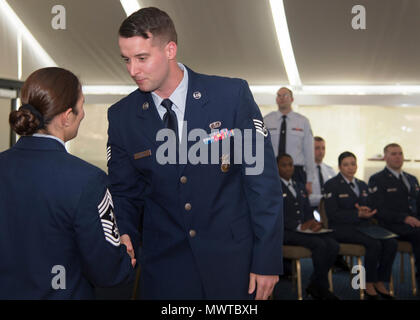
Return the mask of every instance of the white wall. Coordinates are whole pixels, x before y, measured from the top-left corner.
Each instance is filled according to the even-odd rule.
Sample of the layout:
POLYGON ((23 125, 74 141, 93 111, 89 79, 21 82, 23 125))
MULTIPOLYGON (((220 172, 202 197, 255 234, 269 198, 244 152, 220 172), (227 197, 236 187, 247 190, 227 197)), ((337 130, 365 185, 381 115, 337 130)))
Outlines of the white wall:
POLYGON ((107 132, 108 125, 107 118, 107 109, 110 105, 85 104, 84 107, 85 113, 85 117, 82 121, 76 138, 67 143, 67 148, 69 152, 99 167, 107 172, 106 162, 106 154, 107 132))
POLYGON ((7 16, 3 10, 0 10, 0 78, 15 80, 24 80, 34 71, 43 67, 52 66, 51 61, 47 61, 40 51, 37 50, 35 45, 24 36, 21 37, 22 49, 22 64, 21 69, 22 75, 19 79, 18 66, 18 29, 12 22, 10 16, 7 16))
POLYGON ((10 127, 8 122, 9 116, 9 114, 11 110, 11 100, 7 99, 4 99, 0 98, 0 152, 1 152, 9 148, 10 138, 10 127))
MULTIPOLYGON (((420 160, 420 148, 418 144, 420 116, 420 107, 361 106, 357 105, 332 105, 328 106, 300 106, 294 110, 303 114, 310 120, 314 135, 322 136, 326 141, 326 156, 324 161, 338 170, 338 157, 341 152, 350 151, 358 157, 358 169, 357 178, 367 181, 372 174, 383 169, 386 163, 379 161, 371 161, 367 159, 382 156, 384 146, 392 142, 396 142, 402 146, 405 156, 409 161, 404 164, 404 169, 420 178, 420 163, 413 160, 420 160)), ((263 114, 276 110, 276 106, 262 106, 261 109, 263 114)))

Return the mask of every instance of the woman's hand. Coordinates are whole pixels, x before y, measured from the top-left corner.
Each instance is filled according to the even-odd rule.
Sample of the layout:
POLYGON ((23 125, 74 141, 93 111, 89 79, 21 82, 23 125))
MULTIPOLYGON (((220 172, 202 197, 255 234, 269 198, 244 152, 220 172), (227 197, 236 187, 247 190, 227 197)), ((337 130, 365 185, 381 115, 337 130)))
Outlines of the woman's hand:
POLYGON ((377 210, 371 210, 369 207, 365 206, 359 206, 358 202, 357 204, 356 202, 355 206, 358 210, 358 216, 359 218, 363 218, 367 219, 370 218, 377 213, 377 210))

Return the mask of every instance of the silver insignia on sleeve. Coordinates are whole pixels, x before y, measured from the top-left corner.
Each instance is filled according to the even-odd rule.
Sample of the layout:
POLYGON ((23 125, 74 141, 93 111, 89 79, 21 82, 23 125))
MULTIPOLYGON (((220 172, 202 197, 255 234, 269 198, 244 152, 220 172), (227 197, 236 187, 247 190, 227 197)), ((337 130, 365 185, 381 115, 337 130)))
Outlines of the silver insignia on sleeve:
POLYGON ((267 137, 268 133, 268 131, 263 121, 257 119, 253 119, 254 124, 256 131, 263 135, 265 137, 267 137))
POLYGON ((111 158, 111 146, 108 146, 107 149, 107 160, 108 162, 111 158))
POLYGON ((120 238, 119 231, 117 225, 115 216, 113 210, 114 208, 111 194, 107 188, 104 198, 98 206, 98 210, 105 236, 105 240, 112 244, 114 246, 120 246, 120 238))

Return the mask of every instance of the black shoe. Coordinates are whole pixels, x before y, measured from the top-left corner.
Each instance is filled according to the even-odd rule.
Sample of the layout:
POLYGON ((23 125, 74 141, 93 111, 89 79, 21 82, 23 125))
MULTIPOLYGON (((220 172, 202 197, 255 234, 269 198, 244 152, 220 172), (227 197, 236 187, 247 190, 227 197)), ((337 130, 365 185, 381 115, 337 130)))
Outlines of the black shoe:
POLYGON ((365 296, 364 300, 379 300, 379 296, 378 294, 374 295, 372 295, 368 294, 366 290, 364 290, 364 294, 365 296))
POLYGON ((324 295, 321 288, 313 284, 309 284, 309 285, 306 289, 306 293, 310 296, 315 300, 325 300, 324 295))
POLYGON ((387 300, 396 300, 396 297, 388 294, 382 293, 381 292, 377 290, 377 292, 380 296, 382 299, 387 300))
POLYGON ((329 290, 327 289, 322 289, 324 297, 324 300, 341 300, 338 297, 329 290))
POLYGON ((337 256, 336 260, 333 267, 335 268, 333 269, 341 269, 339 270, 350 272, 350 269, 348 265, 342 256, 337 256))
POLYGON ((311 296, 314 300, 339 300, 339 298, 327 289, 312 283, 306 288, 306 293, 311 296))

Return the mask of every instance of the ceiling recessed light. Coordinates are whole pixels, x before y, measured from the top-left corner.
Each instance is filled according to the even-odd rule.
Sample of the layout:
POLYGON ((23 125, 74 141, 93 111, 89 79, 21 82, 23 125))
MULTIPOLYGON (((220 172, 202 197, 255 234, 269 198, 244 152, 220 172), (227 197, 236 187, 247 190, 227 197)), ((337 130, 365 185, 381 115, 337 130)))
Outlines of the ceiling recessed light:
POLYGON ((120 0, 120 2, 128 18, 128 16, 137 11, 141 8, 138 1, 136 0, 120 0))
POLYGON ((9 5, 5 0, 0 0, 0 15, 3 14, 10 25, 14 26, 13 30, 14 29, 20 31, 23 39, 28 42, 29 47, 33 49, 38 55, 41 61, 40 62, 46 66, 58 66, 55 62, 44 49, 35 38, 9 5))
POLYGON ((291 86, 298 87, 302 85, 298 70, 295 58, 291 41, 286 17, 283 0, 270 0, 270 5, 275 27, 278 42, 283 60, 284 66, 291 86))

